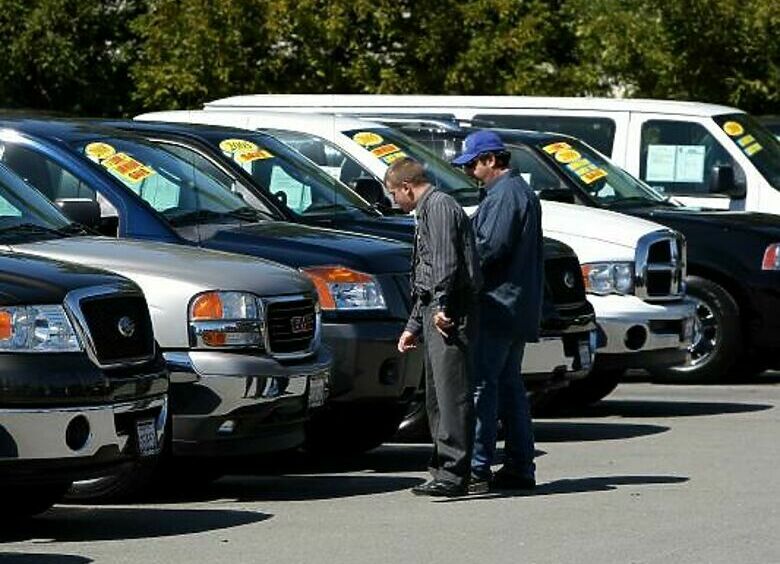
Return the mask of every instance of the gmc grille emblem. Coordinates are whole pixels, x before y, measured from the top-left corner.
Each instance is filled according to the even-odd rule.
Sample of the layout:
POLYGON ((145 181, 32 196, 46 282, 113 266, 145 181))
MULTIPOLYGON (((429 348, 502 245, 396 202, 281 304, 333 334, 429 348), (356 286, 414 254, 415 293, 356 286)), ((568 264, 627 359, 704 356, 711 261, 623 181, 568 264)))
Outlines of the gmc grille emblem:
POLYGON ((129 338, 133 336, 136 330, 136 326, 134 320, 127 316, 123 316, 118 320, 117 325, 117 329, 120 334, 124 337, 129 338))
POLYGON ((302 333, 312 331, 314 327, 314 314, 307 314, 300 316, 294 316, 290 318, 291 323, 291 327, 292 333, 302 333))

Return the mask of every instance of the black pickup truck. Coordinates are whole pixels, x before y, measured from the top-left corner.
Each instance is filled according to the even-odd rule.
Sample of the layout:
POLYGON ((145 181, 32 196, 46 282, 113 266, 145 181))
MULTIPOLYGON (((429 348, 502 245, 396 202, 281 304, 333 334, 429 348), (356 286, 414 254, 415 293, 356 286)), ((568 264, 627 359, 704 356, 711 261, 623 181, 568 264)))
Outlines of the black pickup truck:
MULTIPOLYGON (((402 215, 386 215, 290 147, 265 133, 228 127, 192 124, 132 121, 111 121, 109 125, 141 134, 215 177, 220 178, 248 203, 260 209, 269 211, 278 220, 368 234, 412 243, 414 230, 413 217, 402 215), (249 160, 233 149, 240 142, 253 152, 249 160)), ((564 386, 571 380, 582 378, 588 374, 598 339, 593 308, 586 298, 576 254, 562 242, 545 238, 546 297, 541 342, 529 345, 525 355, 523 373, 527 388, 533 393, 564 386)))
MULTIPOLYGON (((168 375, 162 358, 156 346, 145 298, 136 285, 121 276, 72 264, 18 254, 1 253, 0 258, 0 499, 0 520, 11 520, 45 511, 65 493, 73 482, 105 476, 157 455, 162 442, 167 410, 168 375)), ((26 229, 25 217, 15 214, 11 203, 0 199, 0 244, 4 234, 26 229)), ((0 166, 0 184, 6 173, 0 166)))

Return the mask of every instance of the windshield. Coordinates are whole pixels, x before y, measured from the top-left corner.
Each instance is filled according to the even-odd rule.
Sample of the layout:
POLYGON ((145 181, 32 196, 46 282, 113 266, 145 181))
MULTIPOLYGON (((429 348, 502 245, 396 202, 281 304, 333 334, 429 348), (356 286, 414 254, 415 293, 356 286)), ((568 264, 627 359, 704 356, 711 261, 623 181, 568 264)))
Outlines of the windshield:
POLYGON ((714 116, 715 121, 755 166, 761 174, 773 188, 780 191, 780 141, 753 117, 743 113, 714 116))
POLYGON ((366 130, 350 130, 342 132, 377 159, 388 165, 398 158, 409 156, 425 164, 427 172, 432 184, 453 196, 462 206, 477 205, 479 191, 475 182, 463 173, 444 161, 433 152, 404 134, 389 128, 366 130))
POLYGON ((572 138, 549 139, 537 142, 535 146, 547 161, 574 183, 588 196, 596 202, 607 207, 628 203, 634 204, 646 202, 652 204, 666 201, 665 197, 612 163, 605 157, 584 143, 572 138))
POLYGON ((212 145, 250 174, 260 188, 281 200, 284 205, 296 215, 311 216, 336 213, 349 210, 359 210, 367 214, 374 215, 370 205, 347 186, 331 176, 295 150, 268 135, 247 132, 246 134, 226 136, 211 132, 206 136, 212 145))
MULTIPOLYGON (((23 243, 35 240, 57 238, 73 234, 81 233, 80 229, 74 227, 68 219, 40 192, 25 182, 3 165, 0 165, 0 240, 5 244, 23 243)), ((0 157, 5 158, 15 147, 8 145, 0 145, 0 157)))
POLYGON ((247 205, 243 199, 232 192, 230 184, 206 173, 195 165, 184 160, 158 145, 138 139, 118 137, 102 137, 96 140, 79 142, 75 146, 77 151, 101 166, 112 176, 148 203, 174 226, 241 221, 259 221, 268 217, 264 214, 247 205))

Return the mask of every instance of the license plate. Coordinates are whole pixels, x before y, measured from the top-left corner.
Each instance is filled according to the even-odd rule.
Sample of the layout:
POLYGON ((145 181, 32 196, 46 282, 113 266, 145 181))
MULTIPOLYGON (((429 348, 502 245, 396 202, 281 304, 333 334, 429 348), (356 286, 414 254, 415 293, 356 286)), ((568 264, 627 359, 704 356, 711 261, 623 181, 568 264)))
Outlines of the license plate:
POLYGON ((139 453, 142 456, 151 456, 159 453, 159 447, 156 429, 154 420, 150 419, 136 421, 136 427, 138 443, 139 453))
POLYGON ((591 368, 591 351, 590 346, 588 342, 579 342, 579 355, 580 363, 582 370, 591 368))
POLYGON ((326 376, 322 375, 310 376, 309 389, 309 407, 312 408, 319 407, 325 404, 326 396, 326 376))

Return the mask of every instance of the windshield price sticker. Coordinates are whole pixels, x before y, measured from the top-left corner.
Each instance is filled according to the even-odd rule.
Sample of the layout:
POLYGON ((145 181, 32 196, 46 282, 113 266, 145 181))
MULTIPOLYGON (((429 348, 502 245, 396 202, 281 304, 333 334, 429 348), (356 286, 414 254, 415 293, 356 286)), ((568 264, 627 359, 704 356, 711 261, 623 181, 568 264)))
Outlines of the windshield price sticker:
POLYGON ((235 154, 235 158, 238 163, 244 164, 258 160, 262 160, 269 159, 275 156, 268 151, 263 149, 255 149, 257 150, 246 151, 242 151, 235 154))
POLYGON ((131 182, 139 182, 147 178, 155 173, 153 169, 144 165, 130 156, 124 153, 117 153, 101 162, 104 167, 113 172, 122 178, 131 182))
POLYGON ((106 143, 100 142, 94 142, 85 146, 84 151, 87 156, 101 161, 114 155, 116 151, 114 147, 106 143))
POLYGON ((747 146, 749 147, 744 148, 744 153, 749 157, 751 157, 763 149, 763 147, 758 143, 754 143, 754 144, 747 146))
POLYGON ((568 143, 564 142, 559 142, 552 144, 548 145, 543 148, 544 151, 549 154, 555 154, 560 151, 566 149, 571 149, 571 147, 568 143))
POLYGON ((591 184, 597 180, 603 178, 607 176, 607 172, 603 169, 599 168, 595 168, 579 175, 582 181, 587 184, 591 184))
POLYGON ((220 142, 219 146, 222 151, 227 153, 246 152, 254 151, 258 150, 258 146, 253 142, 241 139, 232 139, 226 139, 220 142))
POLYGON ((373 132, 367 131, 355 133, 352 138, 355 142, 364 147, 370 147, 381 144, 384 140, 381 136, 373 132))
POLYGON ((728 121, 723 124, 722 128, 729 136, 734 137, 741 136, 744 132, 744 128, 740 123, 733 121, 728 121))
POLYGON ((399 159, 408 156, 402 150, 397 152, 393 153, 386 156, 381 159, 384 163, 389 165, 399 159))
POLYGON ((400 151, 400 148, 393 144, 388 144, 372 149, 371 151, 375 156, 380 158, 393 153, 400 151))
POLYGON ((555 153, 555 159, 559 162, 566 164, 571 163, 580 159, 581 157, 580 153, 572 149, 562 149, 555 153))

